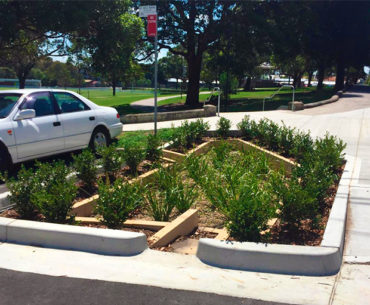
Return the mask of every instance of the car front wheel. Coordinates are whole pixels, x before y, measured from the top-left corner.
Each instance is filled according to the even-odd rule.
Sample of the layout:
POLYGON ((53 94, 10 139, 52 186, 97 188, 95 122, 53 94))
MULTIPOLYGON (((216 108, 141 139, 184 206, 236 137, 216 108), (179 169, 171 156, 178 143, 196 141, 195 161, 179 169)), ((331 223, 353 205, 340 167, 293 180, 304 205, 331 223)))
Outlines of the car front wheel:
POLYGON ((96 129, 93 131, 89 146, 93 151, 97 151, 99 148, 108 146, 110 143, 110 137, 109 133, 106 129, 100 128, 96 129))

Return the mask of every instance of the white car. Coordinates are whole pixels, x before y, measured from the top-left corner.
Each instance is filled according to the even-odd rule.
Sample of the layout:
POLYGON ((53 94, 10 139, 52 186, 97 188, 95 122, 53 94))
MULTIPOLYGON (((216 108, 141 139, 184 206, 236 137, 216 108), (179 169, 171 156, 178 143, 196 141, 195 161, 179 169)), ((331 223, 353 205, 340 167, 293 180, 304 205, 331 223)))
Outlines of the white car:
POLYGON ((122 126, 119 115, 114 108, 99 106, 84 97, 73 92, 65 90, 35 89, 12 90, 0 91, 0 169, 9 168, 12 164, 38 158, 85 148, 89 146, 94 151, 98 146, 109 145, 111 139, 122 133, 122 126))

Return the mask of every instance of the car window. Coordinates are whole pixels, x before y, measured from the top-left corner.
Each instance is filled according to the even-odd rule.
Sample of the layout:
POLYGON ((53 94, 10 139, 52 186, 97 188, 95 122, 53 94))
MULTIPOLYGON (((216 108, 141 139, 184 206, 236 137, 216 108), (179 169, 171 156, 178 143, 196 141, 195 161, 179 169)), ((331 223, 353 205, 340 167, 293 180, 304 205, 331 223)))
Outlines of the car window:
POLYGON ((21 94, 9 93, 2 93, 4 94, 0 94, 0 118, 4 118, 7 117, 17 102, 21 94))
POLYGON ((90 108, 80 100, 76 97, 70 94, 61 92, 55 92, 53 93, 62 114, 63 113, 78 112, 80 111, 89 110, 90 108))
POLYGON ((54 103, 50 96, 51 95, 47 92, 39 92, 41 93, 37 93, 31 94, 27 96, 25 101, 21 107, 21 109, 34 109, 36 113, 36 117, 38 117, 55 114, 54 103))

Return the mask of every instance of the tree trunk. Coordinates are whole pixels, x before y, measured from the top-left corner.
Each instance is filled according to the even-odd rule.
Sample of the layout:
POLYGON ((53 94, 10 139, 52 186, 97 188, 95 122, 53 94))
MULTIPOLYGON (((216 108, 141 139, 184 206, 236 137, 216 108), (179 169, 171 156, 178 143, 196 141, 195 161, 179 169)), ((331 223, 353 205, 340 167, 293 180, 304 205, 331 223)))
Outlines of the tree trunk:
POLYGON ((308 72, 308 83, 307 87, 311 87, 311 84, 313 75, 313 71, 309 71, 311 72, 308 72))
POLYGON ((247 79, 244 87, 244 91, 250 91, 252 90, 251 85, 252 85, 251 78, 252 77, 247 77, 247 79))
POLYGON ((336 79, 335 88, 336 90, 340 90, 344 88, 344 83, 345 71, 343 62, 340 59, 337 63, 336 70, 336 79))
POLYGON ((318 77, 318 80, 317 89, 320 90, 323 88, 323 82, 325 74, 325 65, 321 64, 320 66, 319 64, 317 79, 318 77))
POLYGON ((18 76, 19 84, 19 89, 23 89, 25 88, 26 78, 23 74, 22 76, 18 76))
POLYGON ((189 56, 188 59, 188 82, 187 95, 185 105, 190 106, 197 106, 199 103, 199 99, 200 77, 202 58, 202 53, 198 53, 197 55, 189 56))

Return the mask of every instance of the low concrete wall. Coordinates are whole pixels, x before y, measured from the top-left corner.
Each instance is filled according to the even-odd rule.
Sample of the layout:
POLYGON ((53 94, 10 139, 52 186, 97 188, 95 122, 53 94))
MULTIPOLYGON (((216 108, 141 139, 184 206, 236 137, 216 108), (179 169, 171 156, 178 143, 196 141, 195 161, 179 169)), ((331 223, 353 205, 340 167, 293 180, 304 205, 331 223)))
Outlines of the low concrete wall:
POLYGON ((335 102, 339 100, 343 94, 343 91, 338 91, 337 93, 330 98, 329 99, 316 102, 307 104, 304 104, 304 108, 306 109, 316 107, 323 105, 324 105, 335 102))
MULTIPOLYGON (((200 109, 186 110, 182 111, 162 112, 157 112, 157 117, 158 121, 164 121, 177 120, 194 118, 209 117, 216 115, 216 107, 212 105, 206 105, 200 109)), ((142 113, 140 114, 130 114, 121 116, 121 122, 125 124, 141 123, 152 122, 154 121, 154 113, 142 113)))
POLYGON ((349 191, 349 185, 353 169, 353 158, 347 156, 347 163, 340 181, 321 245, 317 247, 255 243, 251 242, 231 242, 208 239, 200 239, 197 254, 198 258, 207 264, 226 268, 262 272, 270 272, 286 274, 317 276, 323 276, 336 274, 340 269, 342 261, 349 191))
POLYGON ((30 245, 62 249, 82 251, 111 255, 122 255, 126 256, 139 254, 147 248, 147 243, 146 236, 141 233, 107 229, 102 229, 40 222, 23 220, 17 220, 0 217, 0 241, 30 245))

